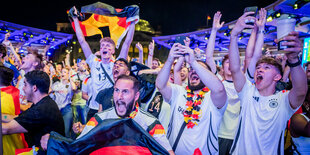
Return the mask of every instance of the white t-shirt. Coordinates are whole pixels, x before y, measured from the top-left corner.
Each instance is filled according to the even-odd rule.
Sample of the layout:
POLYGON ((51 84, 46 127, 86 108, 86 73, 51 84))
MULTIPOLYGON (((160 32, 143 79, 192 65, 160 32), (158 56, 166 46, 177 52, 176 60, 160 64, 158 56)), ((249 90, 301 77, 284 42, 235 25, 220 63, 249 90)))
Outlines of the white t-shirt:
MULTIPOLYGON (((139 108, 137 113, 133 120, 137 122, 142 128, 148 132, 148 130, 153 131, 155 132, 152 134, 150 133, 153 138, 168 151, 172 149, 166 136, 165 132, 161 130, 165 130, 159 128, 163 128, 159 122, 155 117, 139 108), (151 126, 154 126, 154 123, 158 123, 160 124, 156 124, 154 128, 150 129, 151 126), (159 129, 157 130, 157 132, 155 128, 159 129)), ((95 114, 95 116, 93 117, 99 116, 101 120, 112 118, 119 118, 119 117, 116 113, 114 107, 112 107, 102 112, 95 114)), ((82 137, 84 135, 89 132, 89 131, 95 127, 94 123, 91 122, 92 119, 90 119, 90 120, 86 125, 81 134, 78 138, 82 137)))
POLYGON ((65 84, 61 82, 57 81, 58 82, 53 83, 51 88, 54 93, 52 93, 49 95, 57 104, 60 110, 69 104, 71 104, 72 103, 73 91, 70 83, 65 84))
POLYGON ((294 113, 298 108, 294 109, 291 108, 288 97, 289 91, 284 90, 269 96, 261 96, 255 86, 250 81, 246 80, 245 84, 241 91, 238 94, 241 104, 241 108, 240 119, 234 142, 231 149, 231 153, 235 155, 246 154, 259 154, 263 155, 268 154, 284 154, 284 134, 287 122, 294 113))
POLYGON ((25 76, 24 78, 24 74, 21 74, 21 78, 18 83, 18 88, 20 92, 19 99, 21 104, 27 104, 27 100, 25 94, 25 92, 23 91, 25 76))
MULTIPOLYGON (((218 154, 218 130, 224 113, 226 108, 227 104, 220 109, 217 108, 212 102, 210 94, 210 91, 204 94, 205 95, 201 105, 199 106, 201 107, 200 122, 192 128, 187 129, 186 126, 184 130, 179 141, 176 149, 174 154, 180 154, 189 155, 193 154, 196 149, 199 149, 202 153, 207 154, 218 154)), ((171 84, 172 90, 172 95, 170 101, 171 110, 172 114, 168 129, 169 133, 167 134, 171 146, 173 146, 178 135, 181 127, 184 121, 183 113, 187 107, 186 104, 187 100, 186 98, 187 94, 186 89, 179 85, 171 84)))
MULTIPOLYGON (((86 61, 90 67, 91 71, 91 79, 92 83, 91 85, 93 96, 97 96, 98 92, 103 89, 112 87, 113 85, 106 76, 103 70, 102 69, 101 65, 103 66, 105 70, 108 74, 110 76, 111 80, 113 80, 112 69, 114 65, 114 62, 111 61, 111 62, 107 64, 103 64, 100 59, 99 59, 93 54, 91 54, 86 60, 86 61)), ((97 110, 99 109, 99 104, 95 101, 95 97, 91 97, 93 98, 90 100, 89 108, 97 110)))
POLYGON ((235 136, 235 133, 238 127, 239 118, 240 110, 240 101, 237 93, 234 87, 234 83, 231 81, 224 80, 223 83, 224 86, 227 94, 227 98, 228 104, 222 120, 218 134, 218 137, 229 139, 233 140, 235 136))
MULTIPOLYGON (((161 109, 158 116, 158 119, 165 129, 166 133, 168 130, 168 126, 170 119, 171 111, 170 106, 163 98, 162 104, 160 109, 161 109)), ((154 101, 153 100, 153 99, 158 91, 159 92, 157 88, 155 88, 155 89, 150 100, 146 103, 142 103, 141 106, 141 107, 143 110, 148 112, 150 110, 156 110, 160 107, 156 107, 158 106, 158 102, 154 101), (152 101, 154 102, 153 105, 150 106, 150 105, 152 101), (150 108, 152 109, 147 109, 150 108)))
POLYGON ((91 77, 86 77, 88 78, 85 78, 82 84, 81 92, 82 90, 82 92, 86 92, 89 98, 88 99, 86 104, 87 104, 88 107, 89 105, 90 99, 92 98, 92 94, 91 83, 92 79, 91 81, 91 77))

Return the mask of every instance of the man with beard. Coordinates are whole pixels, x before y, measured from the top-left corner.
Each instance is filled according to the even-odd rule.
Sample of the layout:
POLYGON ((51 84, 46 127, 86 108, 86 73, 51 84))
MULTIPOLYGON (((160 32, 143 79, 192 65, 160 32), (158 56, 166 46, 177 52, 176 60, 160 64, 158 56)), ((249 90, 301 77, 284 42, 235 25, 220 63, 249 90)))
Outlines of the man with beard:
MULTIPOLYGON (((132 76, 124 75, 120 75, 116 81, 114 86, 113 97, 113 104, 114 106, 100 113, 95 114, 95 116, 90 120, 95 119, 101 121, 101 120, 115 118, 130 118, 137 122, 143 129, 150 133, 153 138, 167 150, 170 154, 174 154, 172 150, 163 128, 159 121, 154 117, 148 113, 144 111, 139 107, 138 100, 140 95, 139 90, 140 85, 138 80, 132 76)), ((90 121, 89 121, 78 138, 82 137, 92 129, 96 126, 90 121)), ((42 141, 42 147, 46 149, 46 143, 49 135, 46 135, 42 141)))
MULTIPOLYGON (((104 111, 112 107, 113 107, 112 99, 114 90, 114 87, 109 87, 111 88, 106 88, 100 91, 99 92, 95 98, 95 101, 99 104, 99 108, 98 112, 104 111)), ((129 75, 130 73, 130 66, 126 59, 121 58, 117 60, 116 60, 114 64, 112 74, 113 72, 113 80, 116 81, 119 76, 122 75, 129 75)), ((85 126, 86 125, 81 124, 81 122, 76 122, 78 123, 74 123, 72 127, 73 130, 76 134, 81 133, 81 132, 85 126)))
MULTIPOLYGON (((167 130, 170 116, 170 108, 169 104, 163 101, 161 96, 163 96, 155 89, 151 97, 147 102, 148 103, 141 103, 141 108, 146 111, 153 115, 154 117, 158 118, 161 123, 164 127, 167 132, 167 130)), ((111 87, 101 90, 96 97, 96 101, 99 105, 99 110, 98 112, 104 111, 114 106, 112 101, 113 97, 114 87, 111 87)), ((117 60, 116 60, 113 67, 113 80, 116 81, 120 75, 130 75, 130 71, 131 65, 125 59, 121 58, 117 60)), ((74 124, 72 128, 75 133, 79 133, 83 130, 84 126, 79 122, 78 122, 74 124)))
MULTIPOLYGON (((260 59, 256 57, 252 58, 250 63, 256 62, 256 69, 254 75, 255 84, 252 84, 245 76, 241 70, 238 45, 238 35, 246 28, 251 30, 254 26, 246 24, 245 21, 256 20, 255 17, 251 16, 255 12, 246 12, 239 18, 231 32, 231 39, 229 53, 229 64, 233 79, 234 85, 240 100, 241 109, 238 129, 230 153, 231 154, 284 154, 284 134, 287 122, 304 101, 307 90, 307 81, 305 73, 300 65, 301 63, 298 55, 302 48, 301 42, 298 37, 298 32, 292 32, 290 33, 282 39, 287 42, 283 43, 283 45, 290 46, 284 50, 287 57, 287 63, 291 70, 292 86, 293 86, 291 90, 276 91, 276 84, 282 77, 282 68, 281 64, 271 57, 264 57, 260 59)), ((258 33, 263 33, 264 29, 258 31, 258 33)))
MULTIPOLYGON (((101 59, 99 59, 93 54, 89 45, 86 41, 80 26, 78 17, 77 16, 77 11, 75 7, 73 7, 74 11, 74 14, 72 18, 74 22, 75 30, 77 38, 80 44, 86 58, 86 61, 90 67, 92 79, 91 85, 92 83, 92 92, 93 96, 97 96, 98 92, 103 89, 112 87, 114 82, 112 80, 112 70, 114 63, 112 58, 115 51, 115 44, 113 40, 109 37, 105 37, 100 40, 100 49, 99 54, 100 52, 101 59)), ((135 24, 133 21, 129 26, 128 33, 124 42, 121 49, 120 54, 118 58, 122 58, 127 59, 128 53, 129 48, 132 41, 135 29, 135 24)), ((99 108, 99 104, 95 101, 95 97, 92 97, 89 103, 89 111, 87 116, 87 120, 92 117, 95 113, 97 113, 99 108)))
POLYGON ((188 154, 201 153, 214 154, 218 153, 217 130, 219 126, 226 107, 226 100, 227 98, 225 89, 222 83, 212 72, 207 69, 208 67, 204 62, 195 60, 195 56, 193 50, 186 46, 177 43, 172 46, 167 60, 157 77, 156 81, 156 85, 166 101, 169 101, 172 113, 168 130, 168 138, 176 154, 188 154), (182 57, 184 56, 187 63, 191 66, 188 75, 189 82, 187 88, 174 84, 168 83, 170 70, 172 65, 176 58, 182 57))

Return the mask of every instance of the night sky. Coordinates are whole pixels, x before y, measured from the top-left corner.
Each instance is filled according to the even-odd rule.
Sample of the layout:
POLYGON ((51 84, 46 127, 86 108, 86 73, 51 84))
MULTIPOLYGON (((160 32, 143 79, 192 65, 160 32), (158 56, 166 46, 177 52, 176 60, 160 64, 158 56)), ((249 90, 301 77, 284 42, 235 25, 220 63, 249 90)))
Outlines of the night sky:
MULTIPOLYGON (((157 31, 161 26, 162 35, 166 35, 189 32, 197 30, 198 27, 206 26, 207 21, 206 18, 208 14, 213 18, 214 13, 218 10, 223 14, 222 18, 226 23, 234 20, 241 16, 245 7, 252 6, 265 7, 276 1, 273 0, 205 0, 181 0, 177 1, 161 0, 105 0, 101 2, 111 5, 116 8, 123 8, 126 6, 134 4, 139 5, 140 9, 140 18, 149 21, 152 27, 157 31)), ((56 22, 69 22, 66 11, 75 5, 80 10, 81 6, 91 4, 96 2, 99 0, 30 0, 20 1, 8 0, 2 4, 2 8, 0 10, 0 20, 2 20, 14 23, 37 28, 56 31, 56 22)), ((211 26, 211 21, 208 25, 211 26)))

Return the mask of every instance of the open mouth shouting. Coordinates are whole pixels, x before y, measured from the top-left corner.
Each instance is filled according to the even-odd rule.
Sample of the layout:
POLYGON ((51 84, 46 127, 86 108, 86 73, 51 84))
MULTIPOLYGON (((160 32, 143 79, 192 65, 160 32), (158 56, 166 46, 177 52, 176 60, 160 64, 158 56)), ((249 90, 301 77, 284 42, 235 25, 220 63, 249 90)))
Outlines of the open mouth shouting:
POLYGON ((198 79, 199 81, 199 76, 196 74, 192 74, 190 78, 191 78, 191 83, 199 83, 199 82, 198 79))
POLYGON ((126 103, 122 101, 117 101, 116 104, 116 109, 119 115, 124 115, 125 114, 127 110, 126 103))
POLYGON ((114 69, 113 74, 114 77, 117 77, 119 73, 120 72, 116 69, 114 69))
POLYGON ((264 77, 260 74, 259 73, 256 77, 256 84, 260 84, 262 82, 263 78, 264 77))

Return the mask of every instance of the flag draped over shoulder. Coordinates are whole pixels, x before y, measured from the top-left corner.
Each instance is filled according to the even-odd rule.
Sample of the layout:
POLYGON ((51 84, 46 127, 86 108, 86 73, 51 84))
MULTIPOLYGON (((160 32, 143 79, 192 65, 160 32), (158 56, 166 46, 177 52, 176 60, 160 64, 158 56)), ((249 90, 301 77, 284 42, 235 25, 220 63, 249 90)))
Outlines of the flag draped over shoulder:
MULTIPOLYGON (((7 87, 1 88, 1 113, 4 114, 4 118, 6 117, 5 115, 13 115, 11 116, 18 115, 20 112, 20 106, 19 97, 20 93, 19 89, 18 89, 13 86, 9 86, 7 87)), ((15 149, 19 149, 23 148, 28 147, 24 137, 24 134, 12 134, 8 135, 3 135, 3 154, 6 155, 10 155, 15 153, 15 149)))
MULTIPOLYGON (((112 39, 115 43, 116 44, 116 48, 118 48, 122 40, 126 34, 128 30, 129 23, 133 22, 137 23, 139 20, 139 6, 135 5, 128 6, 122 9, 116 9, 113 7, 107 4, 100 2, 96 2, 96 3, 81 7, 81 13, 84 14, 92 14, 89 18, 84 21, 80 21, 80 25, 84 36, 92 36, 98 34, 102 35, 102 31, 98 28, 107 26, 109 27, 110 35, 112 39)), ((75 31, 75 27, 72 21, 72 25, 75 31)))
POLYGON ((74 141, 70 139, 66 138, 55 132, 52 132, 48 142, 47 155, 68 154, 89 154, 93 155, 100 154, 127 155, 137 154, 142 155, 150 155, 169 154, 156 140, 133 120, 129 118, 125 119, 108 119, 98 122, 95 120, 94 124, 99 124, 85 135, 74 141))

